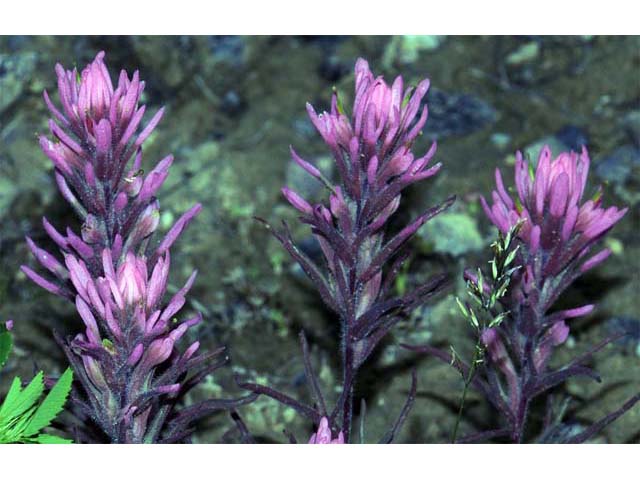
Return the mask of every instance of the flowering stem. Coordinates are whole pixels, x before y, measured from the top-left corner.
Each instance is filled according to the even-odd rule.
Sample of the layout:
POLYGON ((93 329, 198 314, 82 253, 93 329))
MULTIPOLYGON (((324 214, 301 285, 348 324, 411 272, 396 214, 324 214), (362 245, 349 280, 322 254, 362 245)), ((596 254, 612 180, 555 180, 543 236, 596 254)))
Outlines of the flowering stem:
POLYGON ((59 341, 78 379, 80 390, 74 393, 76 412, 84 422, 82 435, 91 439, 94 426, 113 443, 169 442, 186 440, 191 432, 190 424, 207 413, 232 406, 227 400, 201 402, 176 412, 175 406, 202 378, 227 362, 227 356, 215 362, 222 351, 197 355, 200 344, 197 340, 182 352, 176 344, 186 332, 201 321, 200 314, 180 322, 176 318, 195 279, 195 271, 182 289, 165 302, 170 263, 169 249, 202 206, 196 205, 177 220, 157 247, 149 241, 159 225, 160 213, 156 194, 167 177, 174 157, 167 155, 145 176, 141 168, 143 145, 163 116, 163 107, 142 127, 146 106, 139 104, 144 86, 136 70, 131 79, 123 69, 115 87, 104 61, 103 51, 78 74, 77 70, 68 71, 58 64, 56 70, 62 111, 55 107, 45 91, 44 99, 53 117, 49 122, 52 138, 42 134, 39 145, 54 164, 56 182, 62 195, 79 215, 83 223, 80 236, 67 227, 65 237, 44 218, 44 228, 62 252, 63 262, 27 238, 28 246, 45 271, 41 275, 25 265, 21 269, 33 281, 50 292, 74 301, 86 331, 59 341))
POLYGON ((458 412, 454 426, 451 442, 456 444, 457 435, 461 419, 468 390, 474 378, 477 368, 477 366, 484 356, 484 350, 481 339, 479 337, 474 349, 474 354, 468 371, 466 377, 463 376, 464 380, 464 386, 460 400, 458 412))
MULTIPOLYGON (((427 107, 420 108, 429 86, 428 79, 422 80, 415 89, 403 89, 403 80, 398 76, 390 87, 382 78, 374 76, 365 60, 359 58, 355 67, 355 97, 351 116, 346 115, 336 92, 332 99, 330 112, 317 113, 311 105, 306 106, 312 122, 333 154, 339 177, 334 185, 311 163, 303 159, 291 148, 292 159, 309 174, 325 185, 331 193, 328 204, 312 204, 287 186, 281 190, 288 202, 301 213, 300 220, 309 225, 322 250, 325 268, 309 259, 294 243, 286 225, 283 232, 272 231, 313 282, 324 302, 340 318, 341 330, 342 392, 325 426, 343 434, 345 442, 349 440, 353 418, 354 386, 359 368, 399 320, 433 295, 444 285, 444 278, 439 276, 403 296, 394 296, 392 289, 393 281, 406 257, 401 254, 401 249, 425 222, 451 205, 455 197, 451 197, 442 204, 429 209, 392 237, 385 227, 400 205, 402 191, 410 185, 435 175, 442 165, 427 166, 436 152, 435 142, 424 156, 414 155, 410 148, 427 120, 427 107)), ((324 431, 314 439, 329 439, 324 431)))
POLYGON ((513 442, 517 444, 521 444, 524 437, 524 431, 527 418, 530 399, 527 395, 523 395, 518 405, 518 409, 515 415, 516 420, 512 430, 511 437, 513 442))
POLYGON ((345 351, 345 367, 343 387, 345 390, 344 401, 342 407, 343 420, 342 421, 342 430, 345 436, 346 443, 348 443, 351 431, 351 427, 353 415, 353 378, 356 374, 352 370, 351 363, 347 363, 353 361, 353 351, 348 345, 345 351))

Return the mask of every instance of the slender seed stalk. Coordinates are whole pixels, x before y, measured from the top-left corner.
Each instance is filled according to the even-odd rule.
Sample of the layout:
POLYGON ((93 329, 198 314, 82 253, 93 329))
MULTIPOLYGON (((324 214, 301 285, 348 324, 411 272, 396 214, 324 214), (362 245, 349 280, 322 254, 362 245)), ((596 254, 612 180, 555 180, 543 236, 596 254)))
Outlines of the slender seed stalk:
POLYGON ((451 440, 451 443, 456 443, 459 426, 462 416, 469 387, 473 381, 477 370, 477 366, 482 360, 484 356, 484 349, 480 340, 480 338, 474 347, 474 353, 470 367, 464 380, 464 385, 460 400, 457 417, 455 422, 451 440))

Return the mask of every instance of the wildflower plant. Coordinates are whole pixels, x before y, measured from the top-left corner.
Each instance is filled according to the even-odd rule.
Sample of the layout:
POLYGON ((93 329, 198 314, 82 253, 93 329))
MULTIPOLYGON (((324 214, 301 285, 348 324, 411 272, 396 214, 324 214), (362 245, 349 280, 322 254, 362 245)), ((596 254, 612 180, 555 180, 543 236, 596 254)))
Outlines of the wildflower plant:
MULTIPOLYGON (((312 122, 331 152, 337 168, 338 180, 335 184, 291 148, 292 159, 311 176, 325 186, 329 203, 312 205, 300 194, 286 187, 282 191, 285 198, 300 214, 300 222, 309 225, 322 250, 325 266, 316 265, 295 243, 286 224, 282 230, 270 229, 311 280, 327 307, 337 315, 340 323, 340 354, 342 370, 341 393, 333 409, 329 410, 311 365, 308 346, 303 333, 301 339, 307 380, 315 405, 306 405, 265 385, 245 383, 244 387, 254 392, 270 396, 290 406, 319 426, 327 438, 351 440, 356 382, 358 373, 375 348, 401 318, 438 292, 445 283, 445 276, 440 274, 401 297, 394 294, 394 280, 407 257, 402 248, 424 223, 451 205, 453 197, 423 213, 392 237, 388 230, 389 219, 398 209, 404 188, 437 174, 442 164, 429 165, 436 151, 435 142, 423 156, 413 155, 413 145, 428 117, 427 105, 419 109, 429 87, 429 80, 423 80, 414 88, 403 89, 403 79, 399 75, 390 87, 382 77, 374 77, 366 61, 360 58, 355 64, 355 95, 351 116, 347 113, 337 92, 333 94, 330 111, 319 114, 307 103, 307 111, 312 122)), ((392 441, 404 420, 415 396, 416 380, 414 375, 408 398, 398 420, 382 441, 392 441)))
MULTIPOLYGON (((38 372, 24 389, 20 377, 14 377, 6 397, 0 403, 0 444, 13 443, 32 443, 49 444, 70 443, 72 441, 53 434, 43 432, 63 409, 70 391, 73 377, 72 371, 68 368, 55 383, 48 393, 44 396, 45 382, 43 371, 38 372)), ((13 343, 11 333, 13 322, 9 321, 4 324, 0 324, 0 369, 4 366, 11 352, 13 343)))
POLYGON ((167 302, 165 298, 171 262, 170 248, 201 208, 197 204, 179 218, 159 243, 151 240, 159 224, 160 211, 156 194, 168 175, 173 158, 170 154, 145 175, 142 169, 143 146, 163 116, 164 108, 159 109, 147 124, 142 123, 147 108, 139 103, 144 87, 137 71, 130 77, 122 70, 115 89, 104 61, 103 51, 80 73, 56 65, 59 98, 62 108, 58 110, 45 90, 44 99, 52 117, 49 122, 52 138, 40 136, 41 148, 54 164, 57 185, 64 198, 73 208, 82 222, 80 236, 68 227, 63 234, 44 218, 44 229, 60 250, 61 259, 27 239, 31 251, 45 271, 41 274, 26 266, 21 269, 33 281, 50 292, 73 301, 86 329, 73 338, 59 339, 82 387, 73 397, 77 412, 84 421, 92 420, 112 443, 173 442, 188 440, 194 420, 213 411, 251 400, 249 396, 239 401, 210 399, 178 410, 176 405, 201 379, 227 362, 224 348, 208 353, 198 353, 200 345, 197 340, 182 351, 177 345, 187 331, 202 320, 200 313, 179 322, 175 316, 182 308, 196 276, 195 270, 185 284, 167 302))
POLYGON ((515 177, 517 197, 513 200, 504 185, 500 172, 496 169, 496 189, 492 195, 492 206, 482 197, 482 204, 487 216, 499 231, 499 239, 494 245, 494 259, 491 263, 491 276, 483 275, 481 270, 465 272, 468 290, 488 321, 480 324, 474 310, 469 304, 460 303, 462 313, 473 324, 479 353, 469 365, 456 356, 430 346, 408 346, 413 350, 431 354, 452 364, 468 382, 482 394, 500 414, 505 422, 498 428, 464 437, 461 441, 475 441, 504 437, 518 444, 531 437, 540 442, 580 443, 587 440, 627 411, 640 399, 638 393, 617 410, 579 432, 566 428, 550 400, 550 390, 577 376, 586 376, 600 381, 600 377, 587 365, 593 355, 619 336, 608 337, 562 366, 553 369, 549 364, 552 353, 567 340, 570 330, 568 320, 591 313, 595 306, 591 304, 564 310, 554 310, 554 305, 566 289, 579 277, 604 261, 611 252, 607 247, 593 254, 600 241, 628 210, 602 206, 602 190, 598 189, 594 197, 582 203, 590 162, 587 150, 561 153, 553 160, 549 146, 545 146, 541 151, 535 172, 519 152, 516 156, 515 177), (542 431, 533 437, 526 432, 533 400, 547 396, 547 410, 542 431))

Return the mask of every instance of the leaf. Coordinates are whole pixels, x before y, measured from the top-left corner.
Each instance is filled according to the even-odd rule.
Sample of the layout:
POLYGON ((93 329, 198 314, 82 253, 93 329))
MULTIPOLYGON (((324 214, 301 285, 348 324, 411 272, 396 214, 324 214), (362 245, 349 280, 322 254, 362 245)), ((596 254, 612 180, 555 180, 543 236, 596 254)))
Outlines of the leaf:
POLYGON ((20 377, 14 377, 10 388, 0 409, 0 420, 5 419, 5 417, 8 417, 8 412, 12 410, 12 405, 18 400, 21 390, 21 381, 20 377))
POLYGON ((2 332, 0 335, 0 368, 4 366, 7 360, 12 348, 13 343, 12 341, 12 337, 9 332, 2 332))
POLYGON ((34 407, 30 407, 27 411, 14 417, 10 426, 11 434, 16 438, 15 442, 24 442, 23 436, 24 438, 23 432, 30 420, 31 416, 35 410, 35 405, 34 407))
POLYGON ((25 437, 34 435, 44 428, 48 426, 53 419, 61 412, 71 389, 71 385, 73 380, 73 374, 71 369, 67 368, 43 401, 40 405, 31 419, 24 432, 25 437))
POLYGON ((393 255, 397 253, 402 244, 408 240, 428 221, 451 206, 455 199, 454 195, 441 204, 427 210, 399 232, 384 245, 371 261, 365 271, 361 273, 359 281, 363 283, 367 282, 372 278, 382 269, 384 265, 393 255))
POLYGON ((70 444, 74 442, 72 440, 63 438, 55 435, 46 434, 42 434, 35 438, 35 441, 40 444, 70 444))
POLYGON ((36 403, 43 393, 44 387, 43 379, 44 375, 41 370, 31 381, 27 387, 21 392, 15 403, 10 410, 9 414, 16 417, 24 413, 36 403))

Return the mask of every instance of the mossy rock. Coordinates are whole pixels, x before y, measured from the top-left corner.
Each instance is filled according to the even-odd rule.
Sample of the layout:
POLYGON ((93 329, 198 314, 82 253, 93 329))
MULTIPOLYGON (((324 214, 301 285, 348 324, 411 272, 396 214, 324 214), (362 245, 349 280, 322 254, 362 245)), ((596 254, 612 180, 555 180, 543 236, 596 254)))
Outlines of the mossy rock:
POLYGON ((420 231, 419 236, 423 241, 421 247, 427 251, 433 251, 441 253, 447 253, 454 256, 459 256, 466 253, 480 250, 485 244, 478 228, 477 222, 471 217, 464 213, 453 212, 439 215, 428 222, 420 231))

